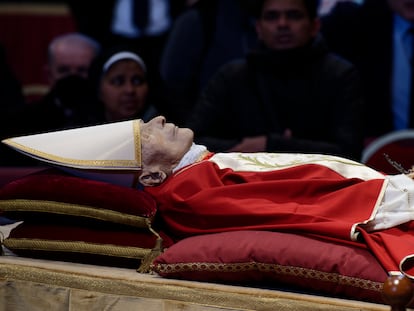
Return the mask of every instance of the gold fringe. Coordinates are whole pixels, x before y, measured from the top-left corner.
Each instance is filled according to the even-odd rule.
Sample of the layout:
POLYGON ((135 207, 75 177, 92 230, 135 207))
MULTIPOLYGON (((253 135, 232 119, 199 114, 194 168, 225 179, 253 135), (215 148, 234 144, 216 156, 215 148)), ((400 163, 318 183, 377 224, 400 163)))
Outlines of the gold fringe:
POLYGON ((151 219, 147 219, 146 221, 149 229, 157 238, 155 245, 151 251, 146 255, 144 257, 141 261, 141 263, 138 269, 137 268, 137 272, 142 273, 147 273, 151 272, 151 265, 155 258, 160 255, 163 251, 163 240, 159 234, 152 228, 151 223, 151 219))
POLYGON ((142 273, 149 273, 151 265, 155 258, 161 254, 163 250, 163 239, 160 237, 158 237, 155 245, 151 252, 144 256, 144 257, 141 262, 140 266, 137 270, 137 272, 142 273))
POLYGON ((3 256, 4 254, 4 236, 3 232, 0 232, 0 256, 3 256))

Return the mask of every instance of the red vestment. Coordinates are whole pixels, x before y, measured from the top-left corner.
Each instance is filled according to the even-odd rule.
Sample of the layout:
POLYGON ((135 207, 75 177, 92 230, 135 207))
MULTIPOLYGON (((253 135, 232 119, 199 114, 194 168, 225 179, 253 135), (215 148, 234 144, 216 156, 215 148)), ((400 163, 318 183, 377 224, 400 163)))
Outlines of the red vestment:
MULTIPOLYGON (((315 234, 319 236, 349 242, 356 225, 364 222, 371 218, 383 192, 384 179, 378 178, 370 179, 348 178, 325 166, 316 164, 304 164, 281 169, 263 172, 235 171, 229 168, 220 168, 212 161, 204 161, 180 170, 160 186, 145 189, 155 197, 159 205, 159 213, 168 230, 178 239, 194 235, 239 230, 255 230, 286 231, 309 234, 315 234)), ((404 256, 414 254, 414 237, 409 236, 413 243, 406 248, 400 248, 394 235, 388 232, 394 228, 383 232, 363 233, 367 246, 376 254, 378 259, 388 271, 397 271, 404 256)))

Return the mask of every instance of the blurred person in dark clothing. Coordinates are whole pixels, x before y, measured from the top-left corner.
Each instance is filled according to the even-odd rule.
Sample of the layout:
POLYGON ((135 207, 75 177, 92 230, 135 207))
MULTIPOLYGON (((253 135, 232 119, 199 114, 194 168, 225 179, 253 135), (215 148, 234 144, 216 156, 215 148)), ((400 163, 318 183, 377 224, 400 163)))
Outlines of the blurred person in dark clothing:
POLYGON ((334 6, 328 15, 323 16, 321 30, 330 49, 351 61, 359 71, 363 82, 367 109, 364 119, 366 126, 365 145, 377 137, 393 131, 414 128, 414 93, 412 69, 414 48, 413 30, 414 16, 414 0, 365 0, 360 4, 349 2, 340 2, 334 6))
POLYGON ((3 115, 15 110, 19 108, 25 104, 25 100, 22 88, 21 82, 17 78, 11 68, 7 60, 5 48, 0 44, 0 105, 3 115))
MULTIPOLYGON (((2 126, 0 133, 2 138, 76 127, 96 124, 96 112, 93 105, 93 99, 88 80, 89 66, 100 50, 100 44, 91 38, 79 33, 68 33, 55 37, 48 46, 48 58, 47 69, 50 86, 50 91, 40 99, 23 105, 18 109, 2 116, 2 126)), ((0 164, 7 165, 15 165, 24 164, 29 161, 0 146, 0 164)))
POLYGON ((362 148, 363 126, 362 120, 364 105, 362 87, 357 70, 351 63, 329 51, 319 33, 320 21, 318 14, 319 0, 262 0, 257 2, 256 20, 256 30, 261 44, 259 48, 241 59, 233 61, 223 66, 208 83, 187 122, 186 126, 194 130, 196 143, 205 145, 213 152, 227 151, 244 152, 298 152, 340 155, 354 159, 360 159, 362 148))
POLYGON ((99 43, 92 38, 80 33, 67 33, 58 36, 51 41, 48 46, 48 62, 46 67, 49 83, 51 87, 61 78, 71 75, 77 75, 83 78, 87 78, 90 65, 92 61, 100 51, 101 47, 99 43))
POLYGON ((168 95, 166 99, 167 109, 162 113, 177 124, 184 124, 200 93, 214 73, 224 64, 234 59, 244 57, 252 49, 257 47, 258 43, 257 36, 254 25, 254 19, 251 13, 251 0, 200 0, 176 19, 166 43, 161 59, 160 66, 161 77, 168 95))

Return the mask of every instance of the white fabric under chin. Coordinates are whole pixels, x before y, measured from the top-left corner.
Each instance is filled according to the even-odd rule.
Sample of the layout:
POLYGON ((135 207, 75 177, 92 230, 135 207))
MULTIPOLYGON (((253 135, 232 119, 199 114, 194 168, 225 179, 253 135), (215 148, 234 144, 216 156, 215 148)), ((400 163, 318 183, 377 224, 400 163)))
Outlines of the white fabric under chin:
POLYGON ((188 165, 193 163, 199 160, 201 156, 207 152, 207 148, 206 147, 202 145, 198 145, 193 143, 189 150, 183 157, 177 166, 173 169, 173 173, 174 173, 181 168, 188 165))

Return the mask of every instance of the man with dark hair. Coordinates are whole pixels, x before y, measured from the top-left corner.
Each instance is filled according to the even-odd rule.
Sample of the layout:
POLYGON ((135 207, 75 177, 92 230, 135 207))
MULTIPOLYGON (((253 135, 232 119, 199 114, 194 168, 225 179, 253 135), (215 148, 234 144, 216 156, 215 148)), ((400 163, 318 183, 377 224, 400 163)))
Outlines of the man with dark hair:
POLYGON ((194 130, 196 142, 206 145, 211 151, 235 151, 250 152, 261 151, 308 152, 334 154, 359 159, 362 148, 362 127, 363 103, 361 86, 358 74, 353 65, 328 51, 319 33, 320 21, 317 15, 318 1, 292 0, 261 0, 260 13, 257 12, 256 30, 260 43, 259 49, 251 52, 246 58, 233 61, 223 66, 209 82, 190 116, 186 126, 194 130))
MULTIPOLYGON (((318 17, 319 13, 319 8, 321 1, 319 0, 306 0, 305 2, 304 0, 304 5, 308 14, 311 19, 314 19, 318 17)), ((248 5, 252 8, 254 16, 257 18, 261 18, 263 8, 265 4, 266 0, 261 0, 257 1, 250 1, 248 5)))

